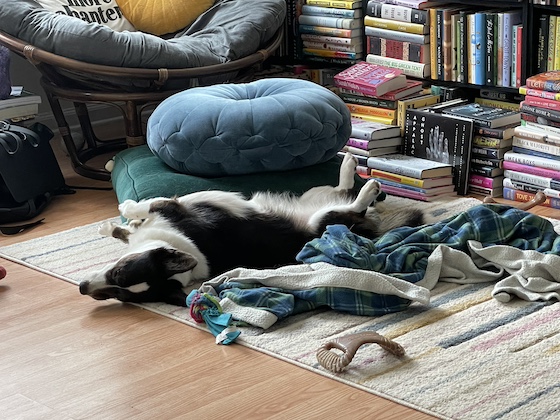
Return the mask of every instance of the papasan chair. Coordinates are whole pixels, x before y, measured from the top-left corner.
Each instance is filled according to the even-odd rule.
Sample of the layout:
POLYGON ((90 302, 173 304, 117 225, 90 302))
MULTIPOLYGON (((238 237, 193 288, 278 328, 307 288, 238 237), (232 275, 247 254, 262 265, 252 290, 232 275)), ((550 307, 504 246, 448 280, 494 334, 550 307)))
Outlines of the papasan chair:
MULTIPOLYGON (((108 181, 111 174, 104 169, 91 166, 88 161, 102 153, 145 143, 140 115, 143 108, 150 104, 156 104, 173 94, 191 87, 248 80, 248 74, 271 56, 282 42, 286 5, 285 0, 217 0, 188 26, 173 33, 157 35, 143 31, 116 31, 102 24, 86 22, 77 18, 48 10, 33 0, 2 0, 0 8, 0 43, 35 65, 42 75, 42 83, 75 171, 84 176, 108 181), (126 139, 99 139, 95 134, 88 114, 87 103, 107 103, 118 107, 123 113, 126 139), (60 99, 73 101, 85 142, 85 146, 82 150, 76 147, 60 103, 60 99)), ((131 4, 135 0, 116 0, 131 4)))

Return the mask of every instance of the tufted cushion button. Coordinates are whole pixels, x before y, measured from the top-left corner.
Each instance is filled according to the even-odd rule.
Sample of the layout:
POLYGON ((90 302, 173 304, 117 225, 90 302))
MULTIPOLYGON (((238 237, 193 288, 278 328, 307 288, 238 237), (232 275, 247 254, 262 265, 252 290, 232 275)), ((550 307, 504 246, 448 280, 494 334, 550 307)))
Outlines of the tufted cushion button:
POLYGON ((153 153, 175 170, 191 175, 208 176, 238 175, 269 171, 281 171, 295 169, 325 162, 334 157, 347 141, 351 132, 351 122, 350 113, 345 104, 338 96, 326 88, 305 80, 277 78, 260 80, 244 84, 226 84, 195 88, 178 93, 163 101, 148 119, 147 142, 153 153))

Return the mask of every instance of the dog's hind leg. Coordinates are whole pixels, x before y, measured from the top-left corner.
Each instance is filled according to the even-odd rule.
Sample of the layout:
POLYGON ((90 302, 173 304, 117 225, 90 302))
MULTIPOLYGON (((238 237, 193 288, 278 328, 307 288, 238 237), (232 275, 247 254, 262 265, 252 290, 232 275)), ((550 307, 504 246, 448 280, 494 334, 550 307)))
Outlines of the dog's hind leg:
POLYGON ((358 219, 363 219, 369 207, 375 200, 381 191, 381 186, 376 180, 370 180, 361 188, 355 200, 349 204, 336 205, 324 208, 314 213, 309 219, 308 224, 315 231, 323 229, 328 224, 334 224, 341 223, 346 225, 350 219, 354 225, 358 219))
POLYGON ((120 214, 125 218, 131 220, 142 220, 148 218, 150 214, 150 210, 153 203, 164 200, 168 201, 172 199, 159 197, 157 198, 148 199, 137 202, 133 200, 126 200, 121 203, 118 207, 120 214))
POLYGON ((354 177, 356 172, 356 168, 358 164, 357 159, 350 153, 346 153, 341 164, 339 176, 339 183, 335 190, 350 190, 354 187, 355 183, 354 177))
POLYGON ((110 236, 119 239, 124 242, 128 244, 128 238, 135 228, 134 226, 129 227, 117 225, 117 224, 107 221, 103 223, 98 227, 98 233, 104 236, 110 236))

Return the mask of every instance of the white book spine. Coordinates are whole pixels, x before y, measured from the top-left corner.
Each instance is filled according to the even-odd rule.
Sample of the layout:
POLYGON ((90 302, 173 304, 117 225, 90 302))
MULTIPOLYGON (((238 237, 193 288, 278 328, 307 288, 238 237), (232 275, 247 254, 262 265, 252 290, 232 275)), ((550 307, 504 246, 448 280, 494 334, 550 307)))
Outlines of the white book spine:
POLYGON ((302 6, 302 13, 306 15, 327 16, 343 18, 358 18, 362 17, 362 13, 360 9, 342 9, 329 7, 325 7, 309 5, 306 4, 302 6))
POLYGON ((305 25, 320 26, 330 27, 340 29, 356 29, 361 27, 362 23, 360 19, 349 19, 333 17, 322 16, 304 15, 300 15, 298 19, 299 24, 305 25))
POLYGON ((366 61, 370 63, 376 64, 399 69, 402 70, 405 75, 413 77, 422 78, 427 77, 430 73, 430 65, 422 63, 417 63, 409 61, 390 58, 371 54, 366 55, 366 61))
POLYGON ((535 140, 525 139, 514 135, 512 145, 515 146, 521 147, 526 149, 538 151, 546 153, 557 156, 560 156, 560 146, 555 145, 541 142, 535 140))
POLYGON ((361 45, 361 41, 359 41, 355 38, 334 37, 326 36, 311 34, 300 34, 301 40, 308 41, 337 44, 344 45, 361 45))
POLYGON ((558 161, 537 156, 528 155, 509 151, 504 156, 504 160, 526 165, 535 166, 553 170, 560 171, 560 161, 558 161))
POLYGON ((514 181, 518 181, 523 182, 544 188, 551 188, 550 182, 552 178, 543 177, 526 173, 509 170, 504 170, 504 177, 509 178, 514 181))

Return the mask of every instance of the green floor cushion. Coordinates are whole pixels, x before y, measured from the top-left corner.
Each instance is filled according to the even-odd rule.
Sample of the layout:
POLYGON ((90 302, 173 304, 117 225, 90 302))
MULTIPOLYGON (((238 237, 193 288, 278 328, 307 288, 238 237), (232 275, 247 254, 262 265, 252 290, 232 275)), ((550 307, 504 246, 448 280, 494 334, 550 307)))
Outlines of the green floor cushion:
MULTIPOLYGON (((208 178, 189 175, 175 171, 153 154, 146 145, 120 151, 114 158, 114 166, 112 170, 112 183, 118 199, 119 203, 128 199, 137 200, 162 196, 168 197, 206 190, 239 191, 247 196, 256 191, 270 191, 274 192, 291 191, 299 195, 312 187, 322 185, 337 185, 341 159, 337 156, 326 162, 298 169, 280 172, 266 172, 254 174, 208 178)), ((357 182, 362 182, 357 176, 357 182)))

